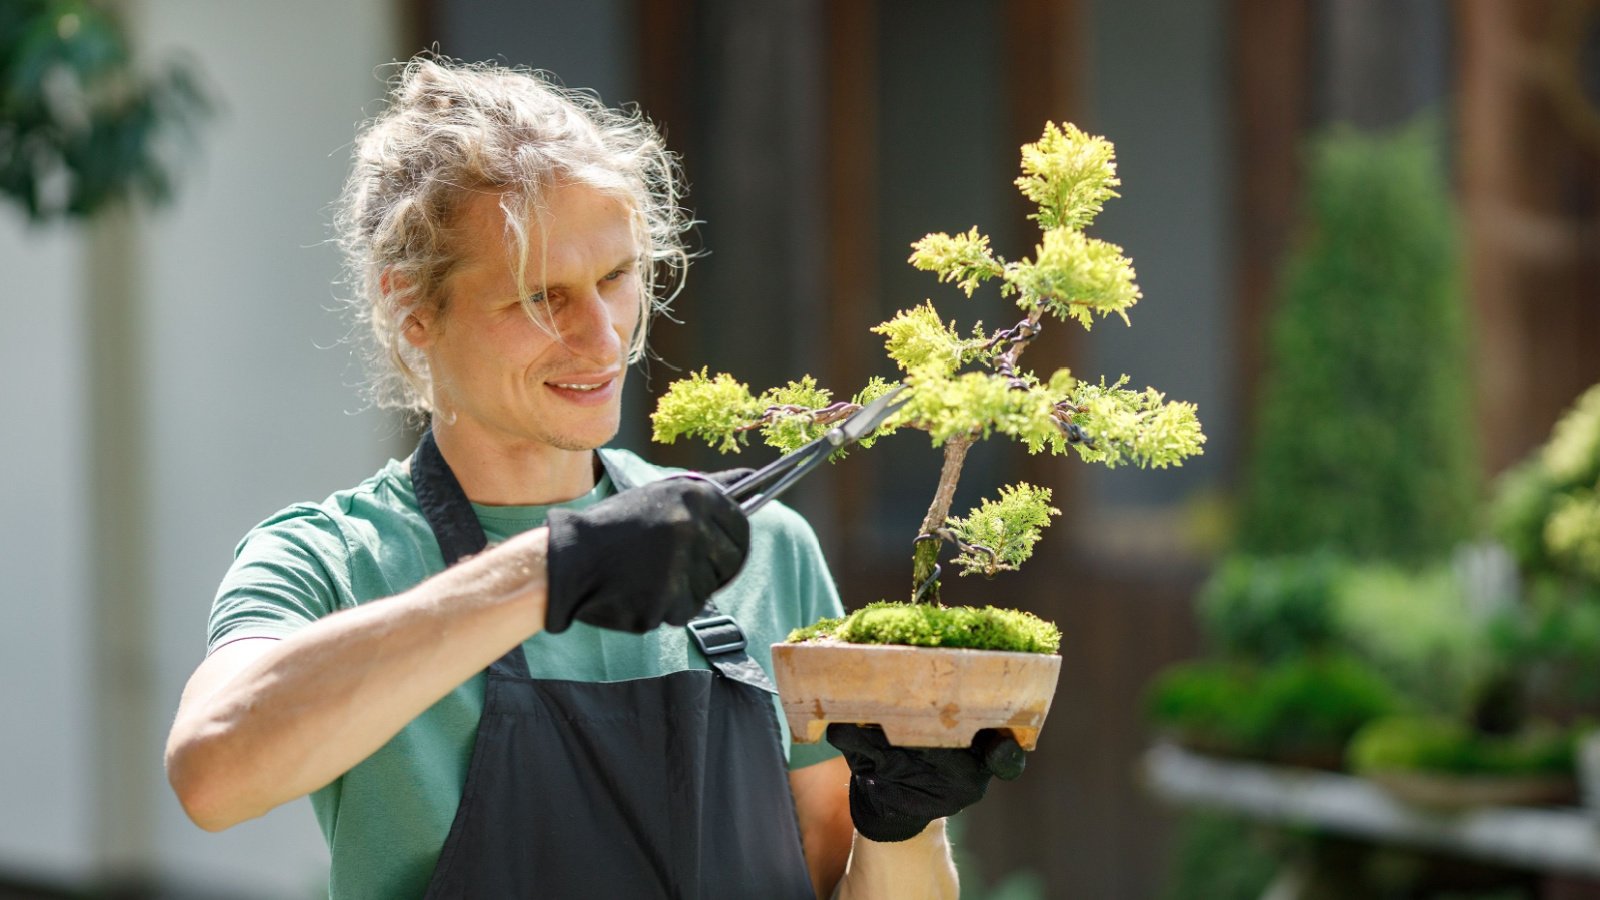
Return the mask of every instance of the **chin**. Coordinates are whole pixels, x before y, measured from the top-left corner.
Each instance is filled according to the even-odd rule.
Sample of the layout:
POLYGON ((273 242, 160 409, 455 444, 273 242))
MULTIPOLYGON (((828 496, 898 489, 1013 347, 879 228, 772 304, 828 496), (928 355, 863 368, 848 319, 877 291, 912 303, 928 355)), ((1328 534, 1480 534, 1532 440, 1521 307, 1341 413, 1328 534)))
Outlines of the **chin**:
POLYGON ((613 439, 619 429, 619 423, 614 421, 604 428, 577 430, 549 435, 546 442, 560 450, 571 451, 592 451, 603 447, 613 439))

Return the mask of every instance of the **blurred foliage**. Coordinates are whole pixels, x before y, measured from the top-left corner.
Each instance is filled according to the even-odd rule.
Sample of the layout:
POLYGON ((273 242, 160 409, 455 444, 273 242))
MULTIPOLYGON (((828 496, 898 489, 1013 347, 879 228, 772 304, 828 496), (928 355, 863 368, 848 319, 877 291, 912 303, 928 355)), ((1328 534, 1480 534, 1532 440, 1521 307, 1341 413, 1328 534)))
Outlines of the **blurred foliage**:
POLYGON ((1376 721, 1363 728, 1351 741, 1349 756, 1351 767, 1360 774, 1387 771, 1422 771, 1466 775, 1572 775, 1578 730, 1553 726, 1547 723, 1531 725, 1511 735, 1488 735, 1453 719, 1422 716, 1397 716, 1376 721))
POLYGON ((1531 580, 1522 606, 1494 622, 1491 633, 1495 648, 1507 668, 1519 674, 1520 686, 1531 705, 1562 717, 1576 710, 1595 712, 1600 702, 1600 587, 1547 576, 1531 580))
POLYGON ((1470 715, 1503 665, 1489 631, 1490 611, 1471 608, 1463 584, 1451 568, 1441 565, 1414 570, 1403 566, 1371 563, 1346 567, 1336 592, 1334 617, 1340 644, 1368 663, 1420 709, 1461 716, 1470 715))
POLYGON ((1413 569, 1397 565, 1347 562, 1327 552, 1267 559, 1237 556, 1223 561, 1198 598, 1201 625, 1211 648, 1229 657, 1269 665, 1332 649, 1362 661, 1421 708, 1442 712, 1463 712, 1495 668, 1494 645, 1487 632, 1485 616, 1467 606, 1466 595, 1452 569, 1442 565, 1413 569))
POLYGON ((139 195, 158 203, 171 197, 176 155, 212 107, 194 72, 176 64, 149 75, 136 70, 126 28, 107 5, 86 0, 8 0, 0 5, 0 194, 20 204, 33 222, 89 217, 111 203, 139 195))
POLYGON ((1227 660, 1198 661, 1170 668, 1159 677, 1150 695, 1149 708, 1156 721, 1180 734, 1186 743, 1210 751, 1265 759, 1337 766, 1346 741, 1367 722, 1401 711, 1406 704, 1387 682, 1359 661, 1346 655, 1325 653, 1288 658, 1270 666, 1227 660))
POLYGON ((1037 872, 1030 869, 1013 870, 991 884, 987 879, 975 856, 971 853, 965 840, 966 828, 966 816, 958 814, 947 819, 948 838, 960 878, 960 895, 963 900, 1042 900, 1046 897, 1045 882, 1037 872))
POLYGON ((1224 654, 1265 663, 1287 660, 1333 644, 1337 626, 1334 616, 1334 596, 1342 568, 1331 554, 1265 559, 1237 556, 1224 561, 1203 588, 1198 602, 1202 627, 1211 646, 1224 654))
POLYGON ((1561 578, 1600 588, 1600 456, 1600 384, 1583 393, 1553 429, 1548 442, 1498 480, 1491 509, 1491 525, 1496 536, 1511 550, 1525 576, 1531 579, 1561 578))
POLYGON ((1260 900, 1273 879, 1292 840, 1279 831, 1261 828, 1244 819, 1215 813, 1203 812, 1187 816, 1181 826, 1172 857, 1168 886, 1162 895, 1165 900, 1260 900))
POLYGON ((1469 408, 1472 376, 1468 358, 1460 240, 1439 150, 1439 129, 1425 121, 1387 136, 1366 136, 1343 128, 1326 132, 1310 145, 1304 231, 1286 267, 1278 309, 1271 325, 1268 372, 1240 522, 1240 550, 1272 556, 1328 549, 1360 559, 1423 561, 1439 558, 1472 532, 1478 487, 1476 445, 1469 408))

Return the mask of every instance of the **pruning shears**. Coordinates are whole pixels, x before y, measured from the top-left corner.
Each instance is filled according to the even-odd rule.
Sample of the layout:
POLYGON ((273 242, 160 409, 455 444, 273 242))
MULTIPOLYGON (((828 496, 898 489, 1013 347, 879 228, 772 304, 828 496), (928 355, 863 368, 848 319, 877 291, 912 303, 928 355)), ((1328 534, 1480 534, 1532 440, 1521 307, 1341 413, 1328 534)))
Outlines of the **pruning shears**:
POLYGON ((727 487, 724 491, 740 504, 741 510, 750 516, 817 467, 836 450, 853 443, 870 434, 909 401, 909 397, 895 399, 907 389, 903 382, 865 406, 818 438, 727 487))

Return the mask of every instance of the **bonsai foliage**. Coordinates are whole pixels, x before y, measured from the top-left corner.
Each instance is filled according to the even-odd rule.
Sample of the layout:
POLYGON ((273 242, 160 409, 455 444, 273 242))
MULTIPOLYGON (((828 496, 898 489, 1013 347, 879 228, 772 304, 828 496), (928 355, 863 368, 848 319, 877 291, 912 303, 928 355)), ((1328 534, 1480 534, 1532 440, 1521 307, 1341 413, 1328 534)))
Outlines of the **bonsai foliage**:
MULTIPOLYGON (((1044 526, 1057 514, 1048 489, 1026 484, 1005 487, 966 516, 951 517, 950 507, 968 449, 976 441, 1000 435, 1020 442, 1032 453, 1070 454, 1108 466, 1167 467, 1201 451, 1204 438, 1192 404, 1168 401, 1156 389, 1133 390, 1126 375, 1113 381, 1079 379, 1064 368, 1041 373, 1021 368, 1020 357, 1049 317, 1076 321, 1086 328, 1109 315, 1123 319, 1141 297, 1132 265, 1118 247, 1084 233, 1119 184, 1110 142, 1052 122, 1038 142, 1023 146, 1018 189, 1036 204, 1041 237, 1032 259, 1006 260, 994 252, 988 237, 976 231, 930 234, 913 244, 909 262, 968 296, 988 285, 1015 301, 1021 316, 1012 326, 987 331, 980 322, 965 328, 946 318, 930 301, 904 309, 874 328, 908 388, 906 404, 860 445, 905 428, 924 432, 943 453, 942 473, 914 543, 911 599, 938 602, 940 545, 954 544, 961 573, 991 575, 1016 568, 1030 556, 1044 526)), ((655 440, 668 443, 691 436, 725 452, 738 452, 755 433, 770 446, 787 453, 814 439, 896 385, 878 377, 843 401, 808 377, 757 394, 730 375, 703 370, 671 385, 653 414, 655 440)), ((899 624, 916 631, 916 613, 899 624)))

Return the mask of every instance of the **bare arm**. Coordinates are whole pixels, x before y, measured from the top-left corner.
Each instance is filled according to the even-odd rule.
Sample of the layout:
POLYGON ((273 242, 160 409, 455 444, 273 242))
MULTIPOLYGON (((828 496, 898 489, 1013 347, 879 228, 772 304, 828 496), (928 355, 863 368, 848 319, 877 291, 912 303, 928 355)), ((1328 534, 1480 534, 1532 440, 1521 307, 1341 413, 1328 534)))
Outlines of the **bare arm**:
POLYGON ((815 892, 819 900, 829 900, 843 875, 850 855, 853 830, 848 807, 848 785, 851 772, 841 757, 789 772, 789 780, 795 803, 805 857, 815 892))
POLYGON ((959 895, 958 877, 946 836, 945 819, 936 819, 915 838, 897 843, 878 843, 855 833, 849 864, 838 892, 839 900, 879 900, 883 898, 928 898, 932 900, 956 900, 959 895))
POLYGON ((945 833, 945 819, 935 820, 919 835, 905 842, 876 843, 853 831, 847 798, 851 771, 842 757, 794 771, 790 774, 808 867, 819 900, 837 896, 842 900, 913 898, 917 900, 955 900, 959 893, 957 874, 945 833))
POLYGON ((185 689, 165 750, 168 777, 187 813, 202 828, 219 831, 323 787, 374 752, 432 704, 544 626, 547 529, 535 529, 454 566, 397 596, 332 614, 282 640, 244 639, 222 646, 198 667, 185 689))

